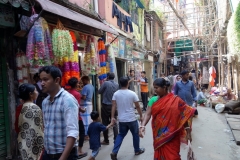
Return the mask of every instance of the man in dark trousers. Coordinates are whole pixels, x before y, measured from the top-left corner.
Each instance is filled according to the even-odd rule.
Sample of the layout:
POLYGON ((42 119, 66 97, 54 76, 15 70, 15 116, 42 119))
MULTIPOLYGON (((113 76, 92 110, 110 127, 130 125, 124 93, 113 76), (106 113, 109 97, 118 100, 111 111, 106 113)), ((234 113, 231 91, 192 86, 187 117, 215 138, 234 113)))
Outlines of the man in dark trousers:
MULTIPOLYGON (((108 81, 105 81, 100 88, 98 92, 98 93, 102 95, 102 99, 101 116, 103 125, 107 126, 108 125, 111 123, 111 118, 112 102, 112 98, 114 93, 119 89, 119 85, 115 82, 114 83, 115 74, 113 73, 109 73, 108 76, 108 81)), ((108 130, 106 130, 103 132, 104 138, 103 142, 100 143, 103 145, 109 145, 108 132, 108 130)), ((118 133, 118 128, 116 124, 113 128, 114 136, 114 140, 115 140, 118 133)))
POLYGON ((146 72, 144 71, 141 72, 141 77, 139 81, 140 82, 141 90, 141 95, 143 106, 143 111, 146 111, 147 107, 148 99, 148 79, 146 77, 146 72))

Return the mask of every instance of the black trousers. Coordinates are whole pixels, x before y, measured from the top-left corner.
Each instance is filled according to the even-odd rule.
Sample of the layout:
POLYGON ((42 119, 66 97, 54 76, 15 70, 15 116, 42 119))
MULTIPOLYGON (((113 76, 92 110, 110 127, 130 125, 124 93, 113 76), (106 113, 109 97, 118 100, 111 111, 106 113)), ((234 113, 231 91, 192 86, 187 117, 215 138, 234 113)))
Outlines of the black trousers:
MULTIPOLYGON (((102 103, 101 112, 102 124, 106 126, 110 124, 111 122, 111 115, 112 105, 107 105, 102 103)), ((114 139, 114 142, 118 134, 118 125, 116 123, 113 127, 114 139)), ((104 140, 105 142, 109 143, 108 134, 108 130, 106 130, 103 132, 104 140)), ((117 116, 117 114, 115 114, 115 119, 117 116)))
POLYGON ((84 125, 82 120, 79 120, 79 140, 78 147, 83 147, 84 140, 85 134, 85 130, 84 125))
POLYGON ((141 92, 141 96, 143 105, 143 110, 146 110, 147 109, 148 97, 148 93, 146 92, 141 92))

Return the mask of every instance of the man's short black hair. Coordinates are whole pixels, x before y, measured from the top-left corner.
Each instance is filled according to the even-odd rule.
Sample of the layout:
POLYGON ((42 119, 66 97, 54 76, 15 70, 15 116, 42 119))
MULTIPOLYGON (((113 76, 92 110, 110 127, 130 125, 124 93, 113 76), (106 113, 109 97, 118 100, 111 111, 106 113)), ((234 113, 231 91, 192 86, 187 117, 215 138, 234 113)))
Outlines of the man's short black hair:
POLYGON ((87 80, 85 81, 90 81, 90 80, 89 76, 84 76, 81 78, 82 81, 87 80))
POLYGON ((75 77, 73 77, 68 80, 68 85, 72 86, 71 87, 71 88, 75 88, 76 87, 78 83, 78 79, 75 77))
POLYGON ((130 73, 134 72, 135 74, 135 71, 134 70, 130 70, 130 73))
POLYGON ((99 113, 96 111, 92 111, 90 115, 92 120, 97 120, 99 117, 99 113))
POLYGON ((62 76, 62 73, 60 69, 54 66, 45 66, 39 69, 39 74, 41 74, 41 72, 46 72, 46 73, 51 75, 54 80, 59 77, 61 80, 62 76))
POLYGON ((127 87, 128 86, 128 82, 130 80, 126 77, 121 77, 119 81, 121 87, 127 87))
POLYGON ((147 72, 143 71, 140 73, 147 74, 145 73, 147 72))
POLYGON ((187 74, 188 73, 190 72, 186 70, 183 70, 181 73, 182 76, 187 74))
POLYGON ((109 80, 113 80, 115 78, 115 74, 111 72, 111 73, 108 74, 108 78, 109 80))

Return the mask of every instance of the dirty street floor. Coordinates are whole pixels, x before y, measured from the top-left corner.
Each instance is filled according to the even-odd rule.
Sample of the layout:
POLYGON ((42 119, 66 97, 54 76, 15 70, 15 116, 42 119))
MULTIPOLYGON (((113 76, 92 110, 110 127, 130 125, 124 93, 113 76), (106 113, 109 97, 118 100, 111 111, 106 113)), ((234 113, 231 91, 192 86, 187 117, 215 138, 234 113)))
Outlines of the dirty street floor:
MULTIPOLYGON (((224 114, 218 114, 212 109, 198 106, 198 110, 199 114, 198 118, 194 118, 193 123, 193 131, 192 136, 193 140, 192 144, 193 150, 198 160, 240 160, 240 146, 237 146, 227 123, 224 114)), ((150 120, 146 128, 146 133, 145 137, 141 141, 140 146, 145 147, 146 151, 142 155, 136 156, 134 154, 132 142, 132 136, 130 132, 128 133, 123 142, 118 155, 118 160, 149 160, 153 159, 153 149, 152 142, 153 144, 151 126, 150 120)), ((95 160, 110 160, 110 154, 113 147, 113 137, 114 136, 110 135, 110 145, 106 146, 102 146, 100 151, 95 160)), ((182 160, 186 160, 187 155, 187 151, 186 146, 182 145, 181 148, 181 156, 182 160)), ((88 142, 85 142, 83 147, 84 151, 88 151, 88 155, 91 155, 91 151, 89 148, 88 142)), ((87 157, 80 159, 82 160, 86 160, 89 158, 87 157)))

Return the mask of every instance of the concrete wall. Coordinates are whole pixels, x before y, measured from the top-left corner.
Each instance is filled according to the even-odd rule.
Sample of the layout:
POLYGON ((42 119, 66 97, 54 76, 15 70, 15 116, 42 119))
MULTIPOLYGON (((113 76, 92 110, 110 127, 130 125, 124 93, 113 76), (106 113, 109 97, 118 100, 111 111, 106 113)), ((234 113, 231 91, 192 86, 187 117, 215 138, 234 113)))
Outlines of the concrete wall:
POLYGON ((89 11, 92 6, 93 8, 92 0, 67 0, 71 3, 76 4, 76 5, 89 11))

